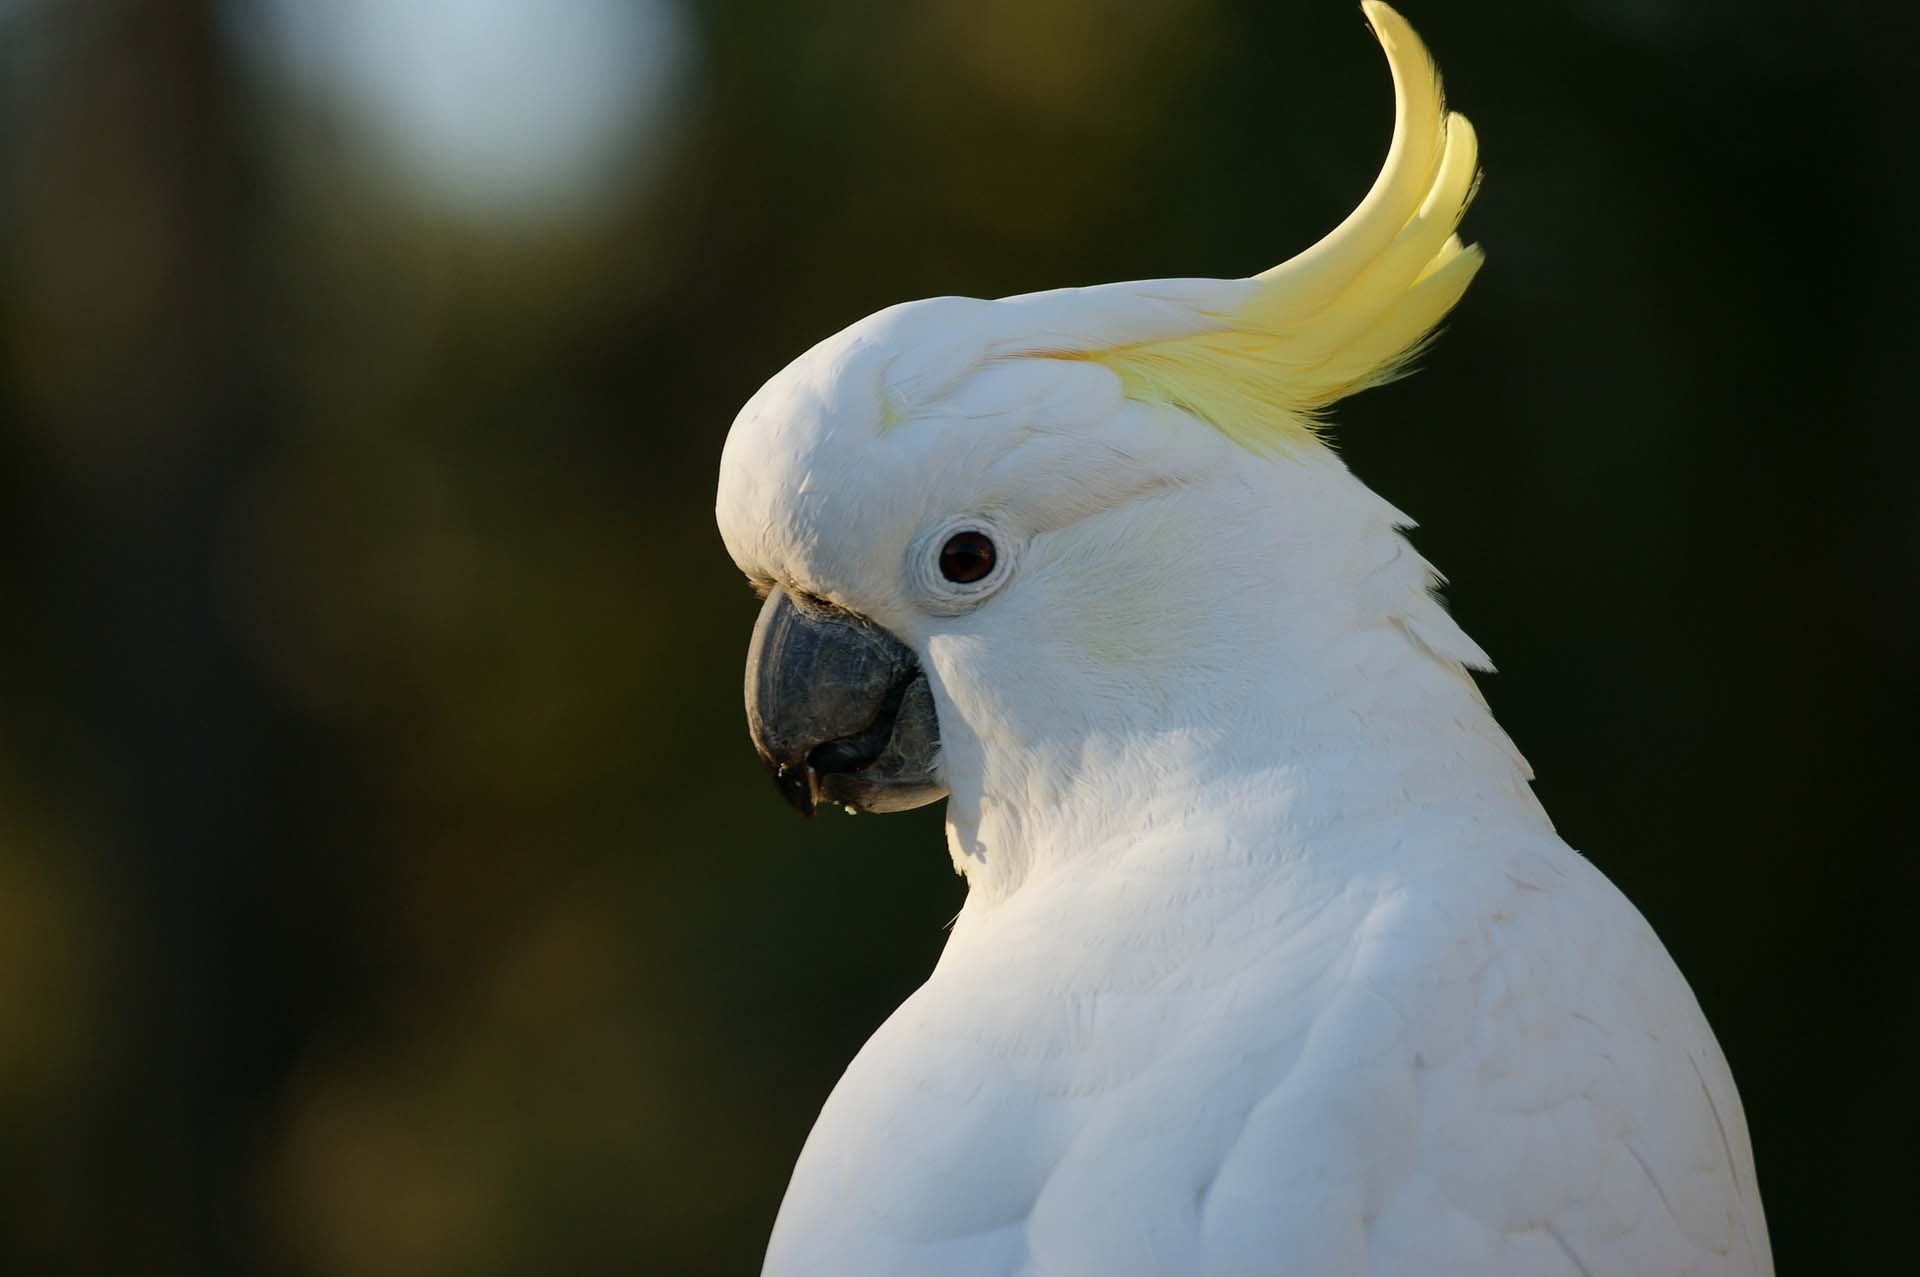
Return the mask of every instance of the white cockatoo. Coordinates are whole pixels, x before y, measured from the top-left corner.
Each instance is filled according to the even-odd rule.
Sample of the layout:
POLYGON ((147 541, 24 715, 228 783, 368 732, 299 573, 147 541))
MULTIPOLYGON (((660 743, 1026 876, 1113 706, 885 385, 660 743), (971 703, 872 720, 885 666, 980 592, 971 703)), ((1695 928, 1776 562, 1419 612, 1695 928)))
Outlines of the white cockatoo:
POLYGON ((756 393, 731 428, 716 507, 727 548, 766 598, 748 661, 748 725, 789 800, 892 811, 946 797, 948 842, 969 893, 935 972, 865 1045, 824 1107, 793 1173, 765 1263, 777 1277, 1471 1274, 1475 1277, 1671 1277, 1772 1271, 1748 1134, 1730 1070, 1686 982, 1637 910, 1556 833, 1469 673, 1488 661, 1432 595, 1437 575, 1401 535, 1410 522, 1361 484, 1318 438, 1319 415, 1342 396, 1394 377, 1463 292, 1481 261, 1454 233, 1478 177, 1474 132, 1444 107, 1436 70, 1403 18, 1372 0, 1363 6, 1393 71, 1397 124, 1383 172, 1356 211, 1306 253, 1251 279, 1132 282, 989 301, 948 297, 889 308, 820 343, 756 393))

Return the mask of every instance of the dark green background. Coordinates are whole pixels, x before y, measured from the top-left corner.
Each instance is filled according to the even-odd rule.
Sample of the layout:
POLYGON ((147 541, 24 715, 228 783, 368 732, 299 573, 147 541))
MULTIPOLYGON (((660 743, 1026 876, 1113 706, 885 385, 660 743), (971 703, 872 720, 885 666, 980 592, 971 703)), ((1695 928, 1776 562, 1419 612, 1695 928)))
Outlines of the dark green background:
MULTIPOLYGON (((801 823, 778 801, 745 740, 737 673, 755 605, 711 526, 716 458, 736 406, 807 344, 894 300, 1177 275, 1245 275, 1302 248, 1359 199, 1388 141, 1388 80, 1354 4, 1211 0, 685 5, 692 52, 656 166, 569 217, 501 225, 421 204, 366 163, 353 120, 245 63, 230 32, 234 4, 9 0, 0 19, 0 1269, 10 1272, 440 1274, 752 1271, 808 1123, 850 1054, 932 965, 960 899, 936 814, 801 823)), ((1483 141, 1487 181, 1466 225, 1490 261, 1420 376, 1347 404, 1338 437, 1358 473, 1423 524, 1419 546, 1453 577, 1452 606, 1505 671, 1486 686, 1565 835, 1620 883, 1660 929, 1717 1027, 1744 1094, 1782 1271, 1850 1272, 1911 1212, 1913 973, 1916 549, 1914 40, 1894 7, 1618 0, 1474 6, 1407 1, 1483 141)))

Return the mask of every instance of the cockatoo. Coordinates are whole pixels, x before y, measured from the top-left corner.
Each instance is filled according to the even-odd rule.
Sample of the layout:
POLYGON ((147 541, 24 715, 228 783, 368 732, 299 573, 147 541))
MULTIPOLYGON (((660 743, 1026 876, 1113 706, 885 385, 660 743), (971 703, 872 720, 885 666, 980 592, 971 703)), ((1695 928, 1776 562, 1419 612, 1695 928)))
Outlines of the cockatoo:
POLYGON ((777 1277, 1457 1274, 1592 1277, 1768 1274, 1772 1265, 1743 1110, 1727 1065, 1694 996, 1646 921, 1553 827, 1471 676, 1489 661, 1435 599, 1436 573, 1402 537, 1409 521, 1359 482, 1321 440, 1322 413, 1340 398, 1394 377, 1461 296, 1482 259, 1454 233, 1479 175, 1473 129, 1445 105, 1428 53, 1397 12, 1372 0, 1362 7, 1393 72, 1397 121, 1384 169, 1356 211, 1304 254, 1250 279, 1134 282, 986 300, 947 297, 888 308, 825 340, 774 377, 739 413, 722 459, 716 515, 730 554, 766 597, 748 654, 749 732, 789 801, 888 812, 947 798, 947 843, 969 892, 935 971, 862 1048, 817 1118, 779 1211, 764 1269, 777 1277))

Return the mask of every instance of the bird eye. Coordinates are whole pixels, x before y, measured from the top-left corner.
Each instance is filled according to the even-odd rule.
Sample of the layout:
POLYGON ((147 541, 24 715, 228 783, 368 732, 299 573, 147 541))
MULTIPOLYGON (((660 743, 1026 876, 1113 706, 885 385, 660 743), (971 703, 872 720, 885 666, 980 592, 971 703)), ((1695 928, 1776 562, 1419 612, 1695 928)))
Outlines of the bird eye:
POLYGON ((944 544, 939 555, 939 568, 943 577, 950 582, 965 584, 981 581, 992 572, 998 557, 994 542, 983 533, 972 529, 953 534, 944 544))

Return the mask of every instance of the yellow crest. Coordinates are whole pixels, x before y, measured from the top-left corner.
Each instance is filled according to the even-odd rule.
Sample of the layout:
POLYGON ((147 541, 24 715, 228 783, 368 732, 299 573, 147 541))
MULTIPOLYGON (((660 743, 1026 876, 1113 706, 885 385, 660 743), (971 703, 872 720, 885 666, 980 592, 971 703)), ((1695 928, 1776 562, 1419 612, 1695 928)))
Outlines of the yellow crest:
POLYGON ((1384 167, 1363 201, 1339 226, 1303 253, 1255 277, 1256 291, 1236 313, 1219 316, 1219 330, 1084 352, 1057 352, 1049 357, 1094 361, 1118 374, 1130 399, 1170 404, 1202 420, 1243 445, 1265 454, 1314 443, 1324 411, 1343 397, 1399 377, 1462 295, 1484 259, 1478 246, 1464 247, 1454 232, 1478 184, 1476 137, 1464 116, 1446 112, 1438 70, 1406 20, 1380 0, 1365 0, 1362 7, 1387 56, 1396 94, 1395 130, 1384 167))

